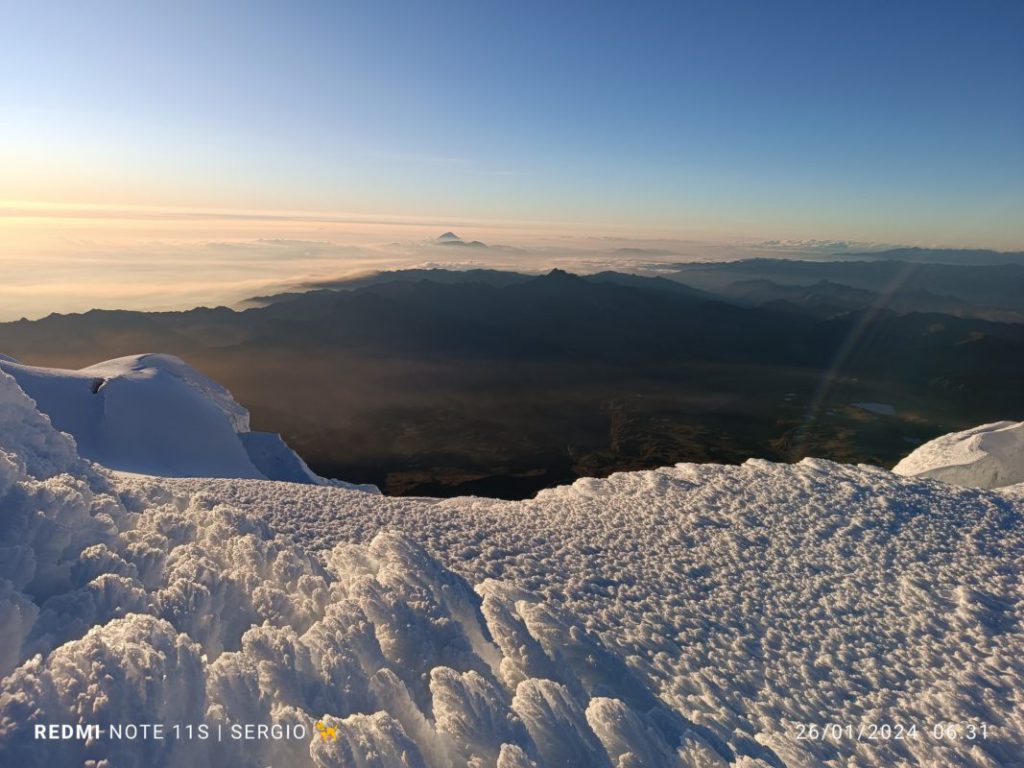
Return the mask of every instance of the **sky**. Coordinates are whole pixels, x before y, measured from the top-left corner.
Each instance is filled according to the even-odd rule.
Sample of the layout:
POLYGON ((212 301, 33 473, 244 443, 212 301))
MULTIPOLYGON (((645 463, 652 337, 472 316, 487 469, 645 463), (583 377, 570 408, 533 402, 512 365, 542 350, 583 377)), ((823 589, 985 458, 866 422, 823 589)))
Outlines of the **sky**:
POLYGON ((781 239, 1024 249, 1024 4, 1015 1, 711 2, 322 2, 2 2, 4 23, 0 29, 0 274, 0 316, 103 305, 179 304, 271 282, 389 262, 388 243, 413 244, 452 228, 464 236, 550 250, 554 242, 590 255, 595 238, 707 244, 711 248, 781 239), (269 240, 330 244, 329 253, 311 261, 265 257, 269 240))

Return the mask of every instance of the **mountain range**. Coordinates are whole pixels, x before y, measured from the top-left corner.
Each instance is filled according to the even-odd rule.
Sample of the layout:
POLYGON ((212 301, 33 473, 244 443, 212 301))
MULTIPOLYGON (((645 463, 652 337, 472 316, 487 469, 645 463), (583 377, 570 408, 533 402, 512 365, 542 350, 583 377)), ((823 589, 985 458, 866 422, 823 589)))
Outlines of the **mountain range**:
POLYGON ((538 489, 577 478, 688 460, 738 462, 750 456, 788 460, 810 455, 891 466, 914 444, 973 424, 1020 417, 1024 375, 1024 325, 961 316, 973 297, 994 294, 992 305, 1014 313, 1016 267, 922 267, 922 277, 903 282, 904 291, 883 291, 902 267, 896 263, 826 264, 769 261, 691 266, 657 278, 609 272, 579 277, 557 269, 540 276, 484 270, 419 270, 385 273, 312 291, 262 298, 240 312, 224 307, 160 313, 97 311, 0 325, 0 350, 27 364, 73 368, 146 350, 166 350, 224 384, 251 413, 256 430, 281 434, 318 475, 375 484, 388 493, 531 495, 538 489), (932 311, 903 311, 881 300, 912 295, 932 311), (888 404, 891 416, 850 406, 862 402, 888 404), (956 283, 960 294, 939 293, 956 283))

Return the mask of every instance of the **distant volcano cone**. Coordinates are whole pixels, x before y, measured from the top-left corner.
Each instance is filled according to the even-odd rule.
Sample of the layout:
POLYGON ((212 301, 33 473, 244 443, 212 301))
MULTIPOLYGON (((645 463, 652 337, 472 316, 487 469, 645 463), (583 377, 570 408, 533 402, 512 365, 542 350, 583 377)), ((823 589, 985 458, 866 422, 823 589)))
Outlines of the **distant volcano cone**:
POLYGON ((461 241, 460 237, 454 233, 450 231, 443 234, 437 238, 437 242, 446 242, 461 241))

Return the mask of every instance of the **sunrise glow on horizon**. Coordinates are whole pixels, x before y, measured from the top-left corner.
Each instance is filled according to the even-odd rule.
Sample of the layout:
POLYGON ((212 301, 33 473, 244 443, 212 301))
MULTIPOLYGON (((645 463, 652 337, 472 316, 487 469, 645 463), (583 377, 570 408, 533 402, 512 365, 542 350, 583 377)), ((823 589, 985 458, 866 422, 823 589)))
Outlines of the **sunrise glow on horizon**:
POLYGON ((1024 14, 1017 3, 871 3, 566 4, 418 3, 274 5, 245 3, 105 4, 44 3, 10 7, 0 57, 4 119, 0 123, 0 291, 5 318, 125 303, 177 306, 243 294, 252 282, 270 286, 316 274, 422 262, 415 244, 451 228, 492 243, 545 249, 535 267, 557 261, 564 245, 569 265, 605 252, 599 241, 703 243, 712 250, 774 239, 1024 250, 1024 102, 1019 98, 1024 59, 1018 36, 1024 14), (257 243, 270 240, 328 242, 333 248, 310 262, 268 256, 257 243), (182 263, 189 271, 181 286, 171 274, 182 263))

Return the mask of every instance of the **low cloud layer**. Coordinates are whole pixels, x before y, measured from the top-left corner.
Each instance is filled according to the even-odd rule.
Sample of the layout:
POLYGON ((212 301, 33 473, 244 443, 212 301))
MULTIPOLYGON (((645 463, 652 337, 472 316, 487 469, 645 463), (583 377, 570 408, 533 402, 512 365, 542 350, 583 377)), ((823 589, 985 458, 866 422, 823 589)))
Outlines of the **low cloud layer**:
POLYGON ((556 267, 585 274, 607 270, 656 273, 677 262, 730 260, 773 254, 799 258, 820 258, 832 252, 850 251, 849 244, 812 242, 732 244, 680 240, 538 235, 515 242, 507 232, 480 227, 456 231, 468 244, 441 244, 435 240, 446 228, 417 225, 400 240, 384 240, 379 232, 360 231, 341 236, 305 225, 300 232, 265 238, 133 239, 128 233, 114 241, 80 236, 63 237, 44 249, 37 241, 11 248, 0 266, 0 321, 40 317, 52 313, 83 312, 93 308, 163 310, 234 304, 252 296, 306 288, 316 284, 380 270, 422 267, 455 269, 486 268, 541 273, 556 267))

